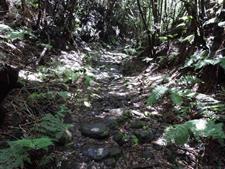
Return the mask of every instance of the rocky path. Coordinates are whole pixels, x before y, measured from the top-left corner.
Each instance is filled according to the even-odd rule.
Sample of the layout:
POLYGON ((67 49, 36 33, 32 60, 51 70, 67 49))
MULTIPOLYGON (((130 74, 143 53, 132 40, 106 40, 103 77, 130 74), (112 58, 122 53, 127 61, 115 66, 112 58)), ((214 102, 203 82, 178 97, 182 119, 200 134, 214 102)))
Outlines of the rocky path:
POLYGON ((71 122, 74 124, 73 132, 73 144, 64 152, 62 165, 60 164, 61 168, 66 169, 120 169, 133 169, 168 168, 169 164, 165 159, 165 149, 159 145, 152 143, 161 136, 163 128, 159 124, 158 117, 145 116, 153 110, 145 105, 146 100, 145 85, 152 82, 151 80, 142 82, 143 75, 141 76, 125 77, 123 74, 123 60, 129 56, 115 51, 100 51, 97 57, 93 58, 93 67, 91 70, 95 79, 88 91, 88 96, 84 95, 81 99, 85 103, 82 105, 77 105, 76 112, 72 114, 71 122))

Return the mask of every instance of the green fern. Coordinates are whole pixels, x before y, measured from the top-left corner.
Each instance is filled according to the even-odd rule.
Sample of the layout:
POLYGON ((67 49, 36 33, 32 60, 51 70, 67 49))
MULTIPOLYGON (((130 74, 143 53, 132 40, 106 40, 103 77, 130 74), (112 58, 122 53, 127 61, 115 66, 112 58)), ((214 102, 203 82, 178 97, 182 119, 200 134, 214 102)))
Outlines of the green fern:
POLYGON ((153 106, 158 102, 167 94, 167 95, 171 101, 174 106, 173 109, 176 111, 180 118, 182 118, 191 112, 195 111, 202 115, 202 116, 206 118, 217 119, 220 117, 217 114, 224 111, 225 109, 225 104, 209 96, 200 93, 194 92, 193 91, 189 89, 185 89, 177 88, 176 87, 170 88, 162 86, 156 86, 152 91, 148 99, 147 103, 151 106, 153 106))
POLYGON ((64 101, 66 101, 69 97, 69 93, 65 91, 59 91, 61 92, 53 91, 47 91, 49 92, 41 93, 36 92, 32 93, 29 97, 28 95, 27 101, 29 105, 30 104, 32 105, 36 103, 45 103, 51 101, 62 99, 64 101))
POLYGON ((202 50, 200 51, 199 51, 195 53, 189 58, 188 59, 185 64, 184 67, 184 68, 191 67, 199 67, 201 61, 202 61, 207 57, 208 53, 206 51, 202 50))
POLYGON ((163 86, 156 86, 152 91, 148 99, 147 103, 152 106, 158 102, 159 100, 163 98, 168 91, 169 89, 167 87, 163 86))
POLYGON ((219 63, 222 68, 225 69, 225 57, 221 58, 220 57, 220 62, 219 63))
POLYGON ((77 81, 81 75, 80 72, 76 72, 76 71, 69 69, 64 70, 62 73, 61 71, 61 75, 59 73, 59 76, 63 76, 62 77, 64 82, 67 83, 73 83, 77 81))
POLYGON ((187 124, 182 124, 180 125, 175 125, 167 128, 165 132, 165 136, 166 140, 170 143, 183 144, 187 142, 190 136, 189 128, 185 125, 187 124))
POLYGON ((38 150, 42 149, 47 150, 49 146, 53 144, 53 143, 50 138, 44 137, 40 137, 42 138, 27 139, 23 139, 15 141, 11 141, 7 144, 9 144, 9 148, 4 149, 0 150, 0 169, 7 169, 24 168, 24 164, 27 163, 31 163, 31 160, 29 156, 29 151, 32 150, 38 150))
POLYGON ((151 106, 152 106, 162 99, 166 94, 169 94, 170 98, 174 105, 181 105, 183 102, 183 97, 187 94, 184 91, 176 88, 171 88, 171 89, 167 87, 161 85, 156 87, 152 90, 152 91, 148 99, 147 103, 151 106))
POLYGON ((67 107, 68 106, 62 105, 58 108, 60 109, 56 112, 55 116, 58 118, 64 119, 65 115, 69 114, 70 112, 71 114, 71 110, 67 107))
POLYGON ((31 33, 33 32, 29 29, 25 27, 21 28, 17 30, 12 29, 12 28, 7 25, 3 24, 0 24, 0 34, 3 36, 1 37, 9 41, 19 40, 23 40, 26 35, 29 35, 27 36, 35 38, 35 35, 31 33))
POLYGON ((12 141, 8 143, 10 147, 14 148, 21 147, 25 148, 29 150, 34 149, 43 149, 47 150, 48 146, 52 144, 53 144, 51 140, 47 137, 40 137, 42 138, 28 139, 23 139, 15 141, 12 141))
POLYGON ((181 85, 185 86, 190 87, 196 84, 201 82, 202 81, 195 76, 191 75, 185 75, 187 76, 182 76, 181 78, 176 81, 179 85, 181 85))
POLYGON ((53 92, 49 92, 41 93, 36 92, 32 93, 30 96, 29 95, 27 99, 29 103, 37 102, 43 100, 50 100, 54 99, 53 92))
POLYGON ((197 70, 202 68, 208 65, 219 65, 225 69, 225 57, 219 58, 209 58, 207 51, 201 50, 203 51, 197 52, 188 59, 185 64, 184 68, 188 67, 192 67, 196 69, 197 70))
POLYGON ((71 127, 72 127, 72 125, 63 123, 63 119, 65 114, 64 113, 64 109, 61 109, 60 111, 55 114, 57 115, 50 114, 50 113, 45 115, 40 121, 40 122, 36 124, 33 128, 33 130, 41 134, 42 135, 46 135, 53 139, 53 140, 57 141, 64 136, 65 132, 71 127))
POLYGON ((188 89, 170 88, 172 89, 168 89, 168 92, 171 100, 176 107, 174 105, 174 109, 178 114, 180 118, 181 118, 194 111, 199 113, 197 114, 201 114, 201 116, 205 118, 216 119, 220 118, 217 114, 224 111, 225 109, 225 104, 224 104, 220 101, 217 100, 210 96, 192 91, 193 90, 188 89))
POLYGON ((175 125, 168 127, 165 131, 165 137, 168 143, 184 144, 187 142, 191 135, 195 135, 193 136, 197 139, 204 138, 211 138, 219 140, 221 143, 225 138, 225 134, 223 130, 223 124, 221 123, 215 123, 215 121, 203 119, 199 119, 197 120, 191 120, 186 122, 182 124, 175 125))
POLYGON ((170 97, 173 103, 173 104, 177 105, 181 105, 183 103, 183 99, 182 96, 183 98, 182 91, 175 88, 174 88, 170 90, 170 97))
POLYGON ((93 79, 93 76, 85 75, 84 76, 84 80, 85 78, 84 83, 87 87, 90 86, 91 83, 93 79))

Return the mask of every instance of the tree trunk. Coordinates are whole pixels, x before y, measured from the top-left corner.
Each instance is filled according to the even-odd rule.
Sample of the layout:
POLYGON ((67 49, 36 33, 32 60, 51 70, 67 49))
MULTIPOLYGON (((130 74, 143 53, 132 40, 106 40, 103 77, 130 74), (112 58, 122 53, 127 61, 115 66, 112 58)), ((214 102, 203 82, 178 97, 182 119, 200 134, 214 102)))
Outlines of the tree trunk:
POLYGON ((205 16, 205 0, 201 0, 200 3, 201 13, 203 19, 205 16))
POLYGON ((152 6, 152 11, 154 19, 154 24, 158 24, 159 20, 158 15, 158 0, 151 0, 152 6))
POLYGON ((154 57, 153 54, 154 56, 153 52, 154 54, 153 49, 153 44, 152 40, 151 33, 148 28, 147 22, 146 21, 141 7, 140 0, 137 0, 138 7, 140 14, 144 27, 144 28, 146 31, 148 39, 149 47, 150 48, 149 53, 151 57, 154 57))
POLYGON ((1 0, 0 3, 0 16, 5 15, 8 11, 9 7, 7 2, 5 1, 7 0, 1 0))

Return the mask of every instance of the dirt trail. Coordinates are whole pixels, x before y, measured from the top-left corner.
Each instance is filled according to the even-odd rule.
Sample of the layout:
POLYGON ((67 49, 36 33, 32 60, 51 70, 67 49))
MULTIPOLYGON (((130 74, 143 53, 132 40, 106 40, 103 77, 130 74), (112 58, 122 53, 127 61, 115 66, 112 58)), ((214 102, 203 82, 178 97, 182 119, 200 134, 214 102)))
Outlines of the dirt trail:
POLYGON ((143 114, 152 110, 145 105, 146 95, 143 83, 148 83, 142 81, 143 75, 139 76, 127 77, 123 76, 123 60, 128 57, 127 55, 116 51, 100 51, 97 57, 93 57, 93 67, 91 70, 95 79, 91 86, 87 95, 82 96, 81 100, 87 103, 86 104, 78 105, 76 110, 73 114, 70 122, 74 124, 73 132, 73 145, 64 151, 63 161, 60 168, 67 169, 109 169, 114 168, 119 169, 164 168, 168 168, 169 164, 165 160, 164 153, 164 148, 152 143, 152 142, 160 137, 162 133, 162 129, 158 121, 158 117, 147 117, 143 114))

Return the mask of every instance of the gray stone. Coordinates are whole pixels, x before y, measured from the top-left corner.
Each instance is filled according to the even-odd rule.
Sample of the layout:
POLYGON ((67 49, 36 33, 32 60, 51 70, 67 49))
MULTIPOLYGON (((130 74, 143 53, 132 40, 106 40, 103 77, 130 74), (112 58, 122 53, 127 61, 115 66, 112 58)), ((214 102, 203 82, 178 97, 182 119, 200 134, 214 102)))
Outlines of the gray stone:
POLYGON ((109 128, 103 123, 92 123, 88 124, 83 124, 80 129, 81 133, 85 136, 98 139, 103 139, 109 137, 109 128))
POLYGON ((86 156, 87 156, 92 159, 97 161, 102 160, 109 156, 110 153, 108 148, 100 147, 93 147, 89 148, 82 153, 86 156))
POLYGON ((118 157, 121 155, 121 149, 118 147, 110 147, 92 146, 94 147, 90 147, 84 150, 83 153, 86 156, 96 161, 99 161, 109 157, 109 158, 113 158, 118 157))
POLYGON ((143 121, 139 120, 135 120, 131 122, 130 127, 135 129, 139 129, 144 127, 145 125, 145 123, 143 121))
POLYGON ((119 125, 117 121, 118 118, 116 117, 111 117, 107 118, 105 122, 107 126, 111 129, 116 129, 119 125))
POLYGON ((149 130, 139 129, 134 131, 134 135, 139 139, 139 141, 143 143, 144 142, 148 142, 152 140, 153 138, 153 132, 152 131, 148 129, 149 130))

